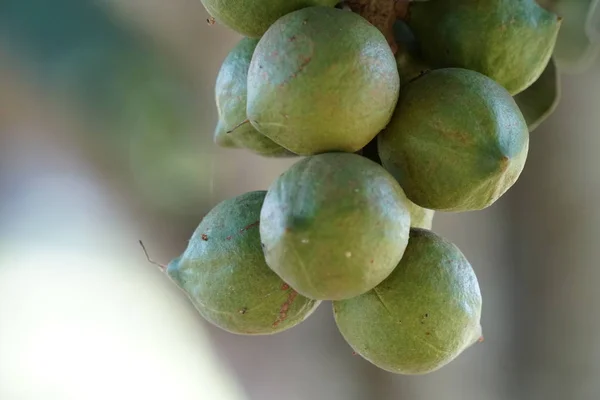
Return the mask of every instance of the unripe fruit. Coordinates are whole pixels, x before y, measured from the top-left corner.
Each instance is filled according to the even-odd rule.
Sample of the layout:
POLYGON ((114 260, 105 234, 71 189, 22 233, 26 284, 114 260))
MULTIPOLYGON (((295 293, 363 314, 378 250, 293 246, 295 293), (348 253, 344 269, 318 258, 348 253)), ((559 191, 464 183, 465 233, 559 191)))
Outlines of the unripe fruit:
POLYGON ((474 271, 460 250, 453 244, 430 231, 419 229, 411 229, 409 242, 402 259, 390 276, 374 289, 362 295, 346 300, 333 302, 335 321, 343 337, 356 352, 375 365, 390 372, 405 374, 425 374, 436 370, 449 363, 481 337, 480 321, 482 301, 479 286, 474 271))
POLYGON ((273 334, 291 328, 306 319, 318 306, 319 302, 307 298, 299 294, 269 269, 265 262, 259 239, 259 217, 266 191, 256 191, 247 193, 232 199, 221 202, 206 215, 194 233, 185 252, 170 263, 167 268, 167 273, 176 284, 185 292, 203 317, 216 326, 233 333, 251 335, 273 334))
POLYGON ((451 211, 465 211, 483 209, 492 204, 514 184, 523 169, 528 152, 529 136, 527 125, 516 103, 505 89, 489 78, 477 72, 463 69, 449 68, 431 71, 403 87, 397 109, 389 125, 378 137, 379 152, 383 165, 399 182, 408 198, 418 205, 429 209, 451 211))
POLYGON ((261 39, 253 55, 248 74, 248 95, 247 114, 251 124, 262 133, 280 145, 297 154, 308 155, 331 151, 355 152, 364 147, 388 122, 396 105, 399 89, 399 77, 394 57, 385 38, 374 26, 358 15, 348 11, 323 7, 310 7, 286 15, 273 24, 261 39))
POLYGON ((220 120, 219 124, 228 132, 221 135, 226 137, 238 147, 245 148, 257 154, 270 157, 295 156, 293 154, 260 133, 248 123, 243 123, 246 119, 247 81, 247 76, 251 58, 258 41, 257 39, 243 38, 231 51, 225 59, 218 74, 215 87, 215 94, 218 113, 220 120))
POLYGON ((534 82, 542 73, 552 54, 561 22, 557 15, 542 8, 533 0, 442 0, 411 3, 409 25, 418 39, 425 59, 436 67, 456 67, 470 69, 484 74, 493 79, 503 86, 513 95, 522 91, 534 82))
POLYGON ((300 293, 313 299, 344 299, 359 295, 371 289, 388 276, 401 258, 408 239, 410 216, 405 204, 402 190, 392 176, 379 165, 361 156, 347 153, 327 153, 306 158, 296 163, 276 180, 270 187, 261 212, 260 234, 267 263, 271 269, 300 293))
POLYGON ((331 7, 335 6, 338 0, 201 0, 207 11, 216 21, 245 36, 252 37, 259 37, 279 18, 291 12, 305 7, 314 6, 327 6, 331 7))

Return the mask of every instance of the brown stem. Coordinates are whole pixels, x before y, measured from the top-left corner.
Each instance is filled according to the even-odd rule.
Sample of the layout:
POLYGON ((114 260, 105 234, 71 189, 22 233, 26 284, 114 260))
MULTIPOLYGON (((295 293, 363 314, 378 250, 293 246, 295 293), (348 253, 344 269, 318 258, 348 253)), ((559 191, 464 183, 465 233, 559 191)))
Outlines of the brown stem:
POLYGON ((150 258, 145 246, 142 241, 143 240, 139 240, 139 243, 146 257, 148 262, 157 266, 158 266, 161 271, 166 271, 167 266, 159 263, 150 258))
POLYGON ((386 38, 394 54, 398 51, 398 45, 394 37, 393 28, 395 21, 399 18, 403 19, 406 17, 410 0, 346 0, 346 4, 350 7, 353 12, 357 13, 367 20, 381 31, 386 38))
POLYGON ((250 122, 249 119, 247 119, 243 121, 235 126, 231 129, 225 132, 227 133, 231 133, 240 127, 250 122))

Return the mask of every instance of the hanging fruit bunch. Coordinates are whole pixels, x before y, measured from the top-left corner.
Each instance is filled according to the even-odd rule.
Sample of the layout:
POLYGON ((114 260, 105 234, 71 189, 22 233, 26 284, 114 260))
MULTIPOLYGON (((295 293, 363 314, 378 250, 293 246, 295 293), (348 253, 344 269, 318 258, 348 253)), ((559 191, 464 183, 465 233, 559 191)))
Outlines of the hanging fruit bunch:
POLYGON ((228 332, 251 335, 272 334, 294 327, 310 316, 323 300, 332 301, 334 318, 342 335, 355 352, 382 369, 401 374, 422 374, 438 370, 482 338, 481 318, 482 298, 473 268, 455 244, 431 231, 434 210, 460 212, 482 210, 497 201, 518 179, 527 158, 530 132, 553 110, 558 97, 557 70, 552 58, 562 18, 531 0, 436 0, 412 2, 397 0, 352 0, 338 5, 336 0, 201 0, 215 20, 245 36, 225 59, 216 81, 216 98, 219 120, 213 139, 219 146, 245 149, 266 157, 303 156, 264 191, 249 192, 220 203, 203 218, 184 252, 165 267, 166 274, 185 292, 203 317, 228 332))

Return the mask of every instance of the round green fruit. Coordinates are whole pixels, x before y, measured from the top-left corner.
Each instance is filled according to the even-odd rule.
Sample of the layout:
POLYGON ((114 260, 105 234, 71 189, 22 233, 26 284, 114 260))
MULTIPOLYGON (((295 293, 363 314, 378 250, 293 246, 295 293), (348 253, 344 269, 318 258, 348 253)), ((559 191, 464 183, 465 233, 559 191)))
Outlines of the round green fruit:
POLYGON ((501 84, 513 95, 517 94, 533 83, 542 73, 552 54, 560 27, 562 21, 555 14, 540 7, 535 0, 443 0, 411 3, 408 23, 419 40, 425 60, 438 67, 456 67, 474 70, 484 74, 501 84))
POLYGON ((253 55, 248 74, 248 93, 247 114, 251 124, 259 131, 277 143, 297 154, 308 155, 333 151, 355 152, 361 149, 382 130, 389 121, 397 102, 400 82, 394 56, 384 36, 372 25, 359 15, 348 11, 323 7, 310 7, 286 15, 273 24, 261 39, 253 55))
POLYGON ((421 207, 435 210, 454 211, 478 210, 488 207, 507 191, 517 180, 525 164, 529 142, 528 127, 515 101, 505 89, 489 78, 477 72, 463 69, 450 68, 431 71, 403 87, 397 109, 389 125, 378 137, 378 147, 383 166, 397 179, 409 199, 421 207))
POLYGON ((323 6, 334 7, 338 2, 338 0, 201 0, 207 11, 216 21, 245 36, 252 37, 261 37, 273 23, 281 17, 291 12, 305 7, 316 6, 323 6))
POLYGON ((390 276, 374 289, 360 296, 346 300, 333 302, 335 321, 343 337, 356 352, 375 365, 390 372, 412 375, 429 373, 445 366, 482 337, 480 321, 482 302, 479 286, 474 271, 465 257, 455 245, 430 231, 419 229, 411 229, 409 242, 402 259, 390 276))
POLYGON ((249 123, 242 123, 246 120, 247 80, 248 70, 252 56, 259 39, 243 38, 231 51, 225 59, 218 74, 215 87, 215 96, 220 123, 230 140, 238 147, 245 148, 257 154, 273 157, 286 156, 294 156, 291 152, 280 146, 259 132, 249 123))
POLYGON ((390 274, 401 258, 408 240, 410 216, 405 204, 402 190, 394 178, 379 165, 359 155, 347 153, 327 153, 306 158, 296 163, 276 180, 269 189, 260 216, 260 235, 267 263, 281 278, 306 297, 323 300, 343 299, 353 297, 372 289, 390 274))
POLYGON ((306 319, 318 306, 319 302, 306 298, 299 294, 283 281, 266 265, 261 247, 259 233, 259 218, 266 191, 255 191, 221 202, 206 215, 194 233, 184 253, 169 264, 166 272, 176 284, 185 292, 203 317, 213 324, 227 331, 238 334, 255 335, 273 334, 291 328, 306 319))

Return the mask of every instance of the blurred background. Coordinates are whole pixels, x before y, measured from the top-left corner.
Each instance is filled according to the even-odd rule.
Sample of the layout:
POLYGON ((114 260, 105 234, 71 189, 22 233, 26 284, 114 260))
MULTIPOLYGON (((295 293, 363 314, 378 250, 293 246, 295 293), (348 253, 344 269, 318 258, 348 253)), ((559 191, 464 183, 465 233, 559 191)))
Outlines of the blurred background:
POLYGON ((272 337, 239 337, 209 326, 158 269, 147 262, 137 240, 142 238, 154 259, 164 263, 181 253, 202 216, 221 200, 252 190, 264 189, 295 160, 265 159, 242 150, 219 149, 211 140, 217 117, 213 86, 222 60, 241 37, 224 27, 207 23, 208 16, 199 0, 0 0, 0 400, 57 399, 211 399, 222 400, 389 399, 432 400, 598 399, 600 392, 600 289, 600 245, 600 157, 600 66, 596 60, 599 26, 589 25, 585 35, 579 17, 585 16, 589 1, 576 2, 560 48, 579 62, 563 63, 562 99, 555 113, 532 134, 528 163, 517 185, 495 205, 477 213, 437 214, 433 229, 456 243, 471 261, 479 278, 484 301, 482 322, 485 340, 436 373, 418 377, 395 376, 378 369, 354 354, 336 330, 328 302, 300 326, 272 337), (577 49, 573 43, 581 37, 588 41, 577 49))

